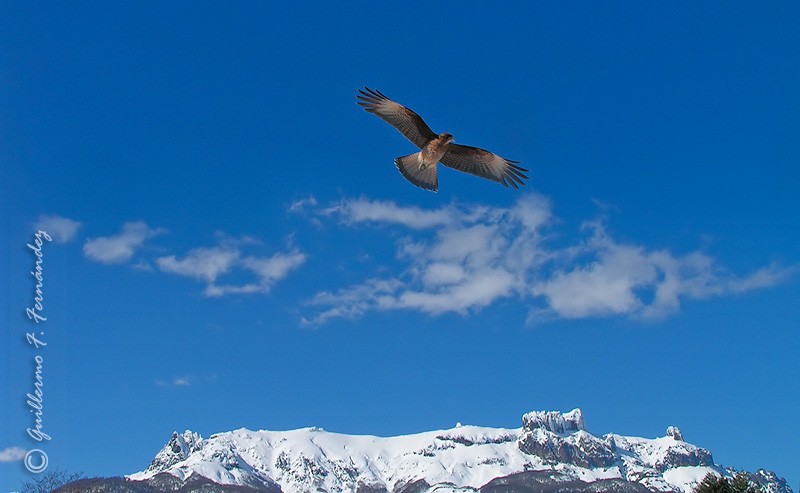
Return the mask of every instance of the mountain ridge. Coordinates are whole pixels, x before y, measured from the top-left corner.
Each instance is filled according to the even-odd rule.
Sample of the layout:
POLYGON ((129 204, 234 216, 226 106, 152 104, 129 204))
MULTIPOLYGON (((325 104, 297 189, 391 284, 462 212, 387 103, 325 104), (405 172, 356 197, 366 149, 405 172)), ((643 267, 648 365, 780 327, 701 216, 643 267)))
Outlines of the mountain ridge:
MULTIPOLYGON (((169 488, 162 491, 242 491, 297 493, 314 492, 395 493, 475 493, 575 491, 663 492, 690 493, 709 471, 730 477, 735 471, 716 465, 710 451, 687 442, 678 428, 670 425, 664 437, 644 438, 609 433, 600 438, 588 432, 580 408, 568 412, 536 411, 523 415, 521 428, 513 429, 458 425, 454 428, 389 437, 332 433, 315 427, 286 431, 250 430, 243 428, 213 435, 205 439, 195 432, 174 433, 145 470, 126 476, 126 484, 169 488)), ((769 493, 793 493, 787 483, 772 472, 760 470, 749 475, 769 493)))

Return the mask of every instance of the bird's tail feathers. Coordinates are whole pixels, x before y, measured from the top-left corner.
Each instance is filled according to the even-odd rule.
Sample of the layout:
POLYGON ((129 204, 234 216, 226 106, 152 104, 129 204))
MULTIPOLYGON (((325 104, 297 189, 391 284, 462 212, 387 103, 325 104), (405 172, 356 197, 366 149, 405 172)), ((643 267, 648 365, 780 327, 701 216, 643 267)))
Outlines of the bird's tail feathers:
POLYGON ((436 192, 438 189, 437 165, 433 164, 421 169, 420 167, 421 159, 420 152, 396 158, 395 163, 398 169, 405 178, 413 184, 424 189, 436 192))

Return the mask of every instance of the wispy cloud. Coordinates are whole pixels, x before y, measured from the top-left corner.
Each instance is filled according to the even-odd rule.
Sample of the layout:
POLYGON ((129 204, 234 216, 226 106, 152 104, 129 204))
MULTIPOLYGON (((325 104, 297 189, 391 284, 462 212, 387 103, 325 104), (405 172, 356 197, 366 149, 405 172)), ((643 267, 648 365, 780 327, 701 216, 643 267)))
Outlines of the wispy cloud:
POLYGON ((212 382, 217 380, 217 374, 211 374, 201 377, 194 375, 190 375, 181 375, 166 379, 158 379, 154 382, 156 386, 163 387, 188 387, 198 385, 198 384, 212 382))
POLYGON ((250 239, 240 241, 221 237, 217 246, 196 248, 189 251, 181 258, 171 255, 157 258, 156 263, 161 271, 189 277, 205 282, 204 295, 211 297, 216 297, 233 294, 268 293, 275 283, 306 262, 306 255, 296 249, 267 256, 243 255, 242 246, 255 242, 250 239), (255 277, 252 281, 238 284, 217 284, 217 278, 234 270, 244 271, 255 277))
POLYGON ((240 253, 238 249, 231 247, 201 247, 189 251, 181 260, 174 255, 159 257, 156 261, 158 266, 162 271, 190 277, 212 283, 216 280, 219 275, 228 272, 239 259, 240 253))
POLYGON ((167 231, 160 228, 155 229, 150 227, 142 221, 126 222, 123 226, 121 232, 117 235, 87 239, 83 247, 83 251, 87 258, 105 264, 117 264, 129 261, 133 256, 136 250, 140 248, 147 239, 167 231))
POLYGON ((395 279, 369 279, 363 283, 345 288, 334 293, 328 292, 319 292, 309 301, 310 305, 324 308, 310 319, 304 318, 300 321, 305 325, 318 325, 335 318, 356 318, 373 309, 390 308, 395 304, 396 293, 403 287, 403 283, 395 279))
POLYGON ((800 271, 800 266, 795 265, 790 267, 781 266, 777 264, 772 265, 762 268, 745 278, 731 281, 728 286, 729 291, 736 293, 751 291, 751 290, 772 287, 786 281, 793 275, 800 271))
POLYGON ((192 385, 196 381, 195 377, 185 375, 183 376, 177 376, 170 379, 159 379, 155 381, 155 384, 160 387, 187 387, 192 385))
POLYGON ((434 315, 449 312, 462 314, 487 307, 502 298, 515 298, 526 303, 535 317, 581 318, 611 316, 625 316, 633 318, 658 318, 678 310, 682 300, 707 298, 773 286, 785 279, 794 269, 773 265, 741 277, 730 274, 711 257, 699 251, 674 256, 669 250, 619 242, 608 234, 602 221, 586 222, 579 242, 556 246, 555 221, 549 199, 538 194, 525 194, 512 207, 501 208, 476 205, 462 206, 449 205, 430 210, 365 199, 347 200, 319 211, 320 215, 336 218, 345 226, 360 224, 390 225, 406 229, 407 234, 396 244, 396 255, 403 265, 395 274, 382 278, 374 278, 334 291, 321 291, 307 303, 319 310, 302 321, 308 324, 321 324, 338 317, 355 318, 371 310, 411 309, 434 315))
POLYGON ((318 203, 316 199, 312 194, 306 198, 297 200, 292 203, 288 208, 289 212, 301 212, 310 208, 316 207, 318 203))
POLYGON ((27 452, 26 450, 20 447, 8 447, 0 451, 0 463, 20 461, 24 458, 27 452))
POLYGON ((398 206, 394 202, 376 201, 361 198, 353 200, 346 200, 322 210, 321 214, 335 216, 349 224, 365 222, 395 224, 399 224, 414 229, 427 229, 432 227, 445 225, 453 221, 453 216, 457 211, 453 208, 445 208, 431 211, 427 211, 416 207, 406 207, 398 206))
POLYGON ((78 231, 83 224, 75 220, 56 215, 40 215, 34 225, 34 229, 39 230, 46 231, 56 243, 66 243, 72 241, 77 235, 78 231))

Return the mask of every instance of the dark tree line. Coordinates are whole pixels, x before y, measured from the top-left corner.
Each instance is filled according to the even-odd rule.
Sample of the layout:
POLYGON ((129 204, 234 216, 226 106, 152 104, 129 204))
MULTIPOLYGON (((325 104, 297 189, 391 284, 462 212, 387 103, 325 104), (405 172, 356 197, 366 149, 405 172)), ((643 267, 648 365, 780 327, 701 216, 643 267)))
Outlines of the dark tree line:
MULTIPOLYGON (((711 472, 694 488, 694 493, 766 493, 766 489, 752 481, 747 473, 739 472, 731 480, 711 472)), ((42 474, 22 485, 20 493, 49 493, 62 486, 84 478, 83 473, 68 473, 59 468, 51 472, 42 474)))
POLYGON ((739 472, 730 480, 712 473, 707 474, 700 484, 694 489, 694 493, 765 493, 765 489, 751 480, 747 474, 739 472))
POLYGON ((50 472, 38 475, 33 479, 23 484, 20 493, 49 493, 58 488, 68 483, 75 481, 84 477, 83 473, 68 473, 61 469, 56 469, 50 472))

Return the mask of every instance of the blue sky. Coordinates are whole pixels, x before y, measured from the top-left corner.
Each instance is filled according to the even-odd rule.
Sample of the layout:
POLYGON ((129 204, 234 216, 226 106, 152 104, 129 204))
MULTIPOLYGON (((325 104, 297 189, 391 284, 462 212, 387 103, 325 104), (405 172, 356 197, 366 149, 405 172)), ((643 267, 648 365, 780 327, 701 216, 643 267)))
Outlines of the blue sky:
POLYGON ((799 5, 680 2, 631 6, 626 2, 493 6, 475 3, 308 5, 81 2, 68 5, 0 5, 0 203, 2 210, 3 397, 0 436, 0 491, 14 491, 28 476, 19 457, 37 445, 24 431, 33 424, 24 396, 34 389, 34 355, 43 356, 43 417, 49 466, 94 475, 118 475, 142 470, 175 430, 191 429, 205 435, 242 427, 280 430, 314 425, 345 433, 392 435, 453 426, 456 422, 516 428, 526 411, 584 409, 589 431, 655 437, 678 425, 688 441, 712 450, 717 464, 774 470, 797 489, 799 306, 800 61, 799 5), (366 84, 420 113, 434 130, 522 162, 531 179, 521 192, 448 169, 440 170, 438 195, 418 189, 403 179, 391 160, 415 150, 399 133, 355 104, 355 91, 366 84), (43 245, 43 323, 35 327, 25 314, 35 295, 35 256, 27 246, 41 227, 53 237, 43 245), (48 345, 37 352, 25 340, 25 332, 41 330, 48 345))

